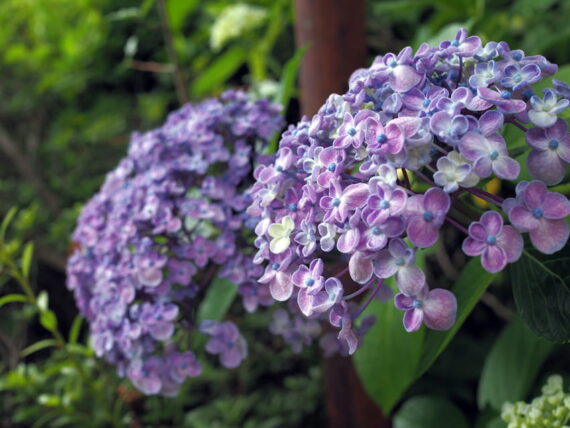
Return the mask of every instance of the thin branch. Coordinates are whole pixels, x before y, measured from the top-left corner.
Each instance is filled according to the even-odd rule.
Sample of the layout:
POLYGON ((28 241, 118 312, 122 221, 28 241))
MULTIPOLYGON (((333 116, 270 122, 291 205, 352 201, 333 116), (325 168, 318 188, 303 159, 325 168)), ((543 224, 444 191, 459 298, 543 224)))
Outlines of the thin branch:
POLYGON ((497 316, 504 319, 504 320, 509 321, 513 319, 514 313, 512 310, 502 304, 502 302, 494 295, 488 292, 487 292, 482 295, 481 300, 483 303, 490 307, 497 316))
POLYGON ((56 213, 59 209, 59 203, 58 199, 45 185, 43 181, 36 172, 36 170, 24 153, 22 153, 18 145, 6 130, 4 127, 0 126, 0 148, 15 166, 19 172, 33 187, 39 196, 45 203, 48 208, 52 213, 56 213))
POLYGON ((174 64, 166 63, 167 64, 157 62, 132 60, 129 64, 130 67, 139 71, 149 72, 156 73, 176 73, 176 67, 174 64))
POLYGON ((174 67, 174 76, 177 96, 181 105, 188 102, 188 92, 182 73, 174 45, 172 32, 168 18, 166 7, 165 0, 157 0, 163 35, 166 45, 167 52, 170 60, 174 67))

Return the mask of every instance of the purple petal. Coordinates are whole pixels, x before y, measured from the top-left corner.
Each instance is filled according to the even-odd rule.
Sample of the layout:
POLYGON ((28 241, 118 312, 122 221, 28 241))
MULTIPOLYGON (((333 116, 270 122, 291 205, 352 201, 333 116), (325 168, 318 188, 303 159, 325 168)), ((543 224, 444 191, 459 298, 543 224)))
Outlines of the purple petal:
POLYGON ((442 190, 438 188, 430 188, 424 195, 424 207, 426 211, 430 211, 435 214, 440 212, 447 213, 450 207, 451 202, 448 194, 442 190))
POLYGON ((517 261, 521 256, 524 244, 523 238, 520 234, 514 227, 508 225, 503 227, 502 232, 497 237, 497 246, 501 247, 505 252, 507 257, 507 261, 510 263, 517 261))
POLYGON ((563 248, 567 243, 570 231, 568 224, 565 220, 549 220, 543 219, 537 223, 539 223, 538 227, 530 231, 529 233, 531 241, 535 248, 545 254, 552 254, 563 248))
POLYGON ((425 286, 425 275, 423 271, 418 267, 413 265, 400 268, 397 274, 397 283, 399 288, 401 292, 409 296, 416 296, 420 294, 422 290, 425 286))
POLYGON ((481 217, 480 222, 485 228, 488 235, 496 236, 500 233, 503 226, 503 220, 500 214, 495 211, 486 211, 481 217))
POLYGON ((357 184, 353 184, 346 187, 342 194, 342 198, 345 203, 349 206, 353 208, 359 207, 363 206, 369 196, 369 192, 367 184, 363 183, 359 183, 357 184))
POLYGON ((441 289, 434 289, 429 292, 427 298, 423 301, 424 317, 424 322, 428 328, 436 330, 447 330, 451 328, 455 322, 457 309, 457 301, 455 297, 450 291, 441 289))
POLYGON ((520 172, 520 167, 519 163, 515 160, 509 157, 505 156, 499 156, 499 158, 492 163, 492 168, 494 172, 498 177, 509 180, 513 180, 517 178, 520 172))
POLYGON ((548 185, 555 185, 559 183, 563 180, 566 173, 567 165, 558 155, 555 151, 550 150, 532 150, 527 159, 527 164, 529 171, 533 177, 542 181, 548 185))
POLYGON ((413 306, 414 298, 405 295, 401 293, 398 293, 394 298, 395 307, 401 310, 409 310, 413 308, 413 306))
POLYGON ((506 266, 507 262, 507 257, 506 253, 503 249, 496 245, 489 245, 486 249, 482 254, 481 258, 481 262, 483 266, 488 272, 492 273, 496 273, 502 270, 506 266))
POLYGON ((528 231, 533 230, 539 227, 539 220, 533 216, 533 214, 522 206, 514 206, 508 213, 510 222, 518 229, 522 231, 528 231))
POLYGON ((388 278, 394 275, 398 271, 398 267, 396 264, 394 259, 388 250, 381 250, 377 255, 373 262, 375 275, 380 278, 388 278))
POLYGON ((408 65, 397 65, 394 69, 390 75, 390 84, 392 88, 397 92, 406 92, 421 82, 423 76, 417 72, 414 68, 408 65))
POLYGON ((463 252, 467 255, 472 256, 477 256, 483 253, 487 246, 487 245, 484 241, 476 240, 468 236, 463 242, 462 247, 463 252))
POLYGON ((407 233, 410 240, 413 244, 421 248, 426 248, 432 246, 437 241, 438 237, 438 229, 434 227, 434 225, 425 221, 419 217, 415 217, 409 220, 407 229, 407 233))
POLYGON ((479 120, 479 124, 480 130, 483 135, 489 135, 498 131, 502 127, 504 122, 504 118, 503 114, 495 110, 489 110, 484 113, 479 120))
POLYGON ((544 218, 552 220, 553 219, 563 219, 569 215, 570 215, 570 201, 562 194, 553 192, 549 192, 545 197, 543 208, 543 212, 544 218))
POLYGON ((538 208, 542 208, 544 203, 545 198, 547 193, 547 189, 545 184, 536 180, 529 183, 526 187, 524 191, 523 198, 525 205, 531 210, 538 208))
POLYGON ((293 283, 299 287, 304 287, 304 282, 305 278, 309 273, 309 269, 304 265, 300 265, 297 269, 292 275, 291 278, 293 283))
POLYGON ((337 247, 340 252, 345 254, 352 253, 358 244, 360 240, 360 233, 358 229, 354 228, 347 231, 341 235, 337 241, 337 247))
POLYGON ((308 293, 306 288, 300 290, 297 296, 297 302, 300 309, 303 314, 308 317, 312 314, 313 300, 314 296, 308 293))
POLYGON ((424 311, 420 309, 414 308, 406 311, 403 319, 403 323, 406 331, 410 332, 414 332, 418 330, 421 326, 422 322, 424 318, 424 311))

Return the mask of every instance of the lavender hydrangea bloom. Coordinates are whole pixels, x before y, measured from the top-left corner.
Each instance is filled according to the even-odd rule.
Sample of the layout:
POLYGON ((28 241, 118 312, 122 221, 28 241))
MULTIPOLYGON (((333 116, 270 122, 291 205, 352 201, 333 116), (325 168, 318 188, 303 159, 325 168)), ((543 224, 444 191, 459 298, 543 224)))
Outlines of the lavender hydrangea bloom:
POLYGON ((223 366, 229 368, 234 368, 240 365, 241 361, 247 357, 247 345, 244 339, 240 334, 236 326, 231 321, 221 323, 210 321, 204 321, 200 327, 200 331, 210 336, 210 338, 206 345, 206 351, 212 354, 219 355, 220 361, 223 366))
POLYGON ((411 287, 400 287, 401 292, 394 297, 395 304, 398 309, 405 311, 403 322, 406 331, 411 332, 417 331, 421 327, 422 321, 428 327, 435 330, 447 330, 454 324, 457 310, 457 302, 454 295, 447 290, 441 289, 436 289, 430 290, 425 282, 419 285, 417 284, 411 287))
POLYGON ((568 240, 570 232, 566 217, 570 215, 570 202, 562 194, 548 191, 544 183, 537 181, 533 181, 523 186, 517 186, 517 199, 510 201, 506 200, 506 207, 511 223, 522 232, 529 232, 530 239, 535 248, 546 254, 552 254, 565 246, 568 240))
MULTIPOLYGON (((252 286, 263 270, 235 244, 243 238, 244 212, 250 201, 245 191, 251 183, 252 146, 268 143, 270 138, 283 124, 278 107, 265 100, 253 101, 243 92, 227 91, 218 98, 185 106, 170 115, 163 126, 145 133, 134 133, 126 156, 107 177, 101 189, 83 208, 73 238, 76 249, 68 260, 68 288, 73 290, 78 307, 89 323, 94 351, 116 366, 119 374, 127 377, 145 394, 174 395, 187 377, 199 375, 201 368, 194 354, 186 350, 179 341, 178 330, 194 323, 192 312, 182 308, 196 308, 216 272, 238 285, 248 311, 260 304, 271 304, 266 285, 252 286)), ((223 361, 232 366, 241 361, 224 352, 223 361)))
POLYGON ((570 161, 570 133, 568 133, 567 124, 564 120, 559 119, 550 127, 545 129, 541 128, 533 128, 528 131, 526 135, 526 141, 533 149, 527 159, 527 165, 532 176, 542 181, 548 185, 554 185, 560 183, 563 179, 567 171, 568 164, 570 161))
POLYGON ((567 236, 560 217, 554 218, 549 211, 540 221, 525 222, 520 211, 529 209, 523 195, 525 186, 517 185, 518 197, 509 203, 478 184, 485 179, 517 180, 520 172, 519 157, 502 135, 505 127, 515 127, 526 135, 532 151, 528 161, 530 173, 551 183, 557 181, 566 162, 567 138, 563 120, 557 117, 567 98, 564 85, 556 84, 556 103, 548 95, 546 100, 532 101, 531 85, 554 73, 558 67, 540 56, 528 56, 504 43, 490 42, 483 47, 479 38, 461 29, 454 38, 433 47, 424 42, 415 53, 409 47, 396 54, 389 53, 376 59, 369 68, 357 70, 350 78, 348 91, 342 95, 332 94, 313 118, 305 118, 282 134, 276 158, 256 171, 257 181, 250 192, 253 201, 247 212, 257 220, 256 262, 269 266, 280 263, 280 252, 269 251, 274 235, 267 230, 289 216, 286 249, 290 254, 287 265, 279 274, 281 279, 272 294, 280 300, 287 300, 296 312, 312 318, 326 318, 339 332, 327 336, 327 349, 343 349, 352 354, 360 344, 358 320, 368 304, 384 292, 383 280, 394 277, 402 292, 398 300, 401 308, 409 312, 406 328, 414 330, 423 322, 430 328, 451 328, 456 299, 446 290, 427 290, 424 273, 415 263, 415 250, 435 245, 441 232, 453 227, 466 235, 466 253, 482 256, 484 267, 496 272, 518 257, 522 241, 519 232, 531 231, 531 240, 539 238, 532 228, 547 236, 538 247, 554 251, 566 243, 567 236), (510 213, 512 226, 498 225, 497 213, 487 214, 479 221, 462 208, 467 192, 510 213), (328 278, 316 293, 303 285, 310 266, 323 259, 323 268, 317 278, 328 278), (562 122, 537 130, 527 130, 532 117, 555 117, 562 122), (338 292, 327 294, 327 280, 338 292), (295 273, 297 287, 290 279, 295 273), (342 300, 330 299, 342 295, 342 300))
POLYGON ((523 244, 523 239, 516 229, 511 226, 504 225, 501 215, 494 211, 487 211, 482 216, 479 222, 473 222, 469 227, 469 236, 464 240, 462 248, 466 255, 473 256, 481 255, 481 263, 486 270, 492 273, 496 273, 504 269, 507 263, 512 263, 518 260, 522 254, 523 244))

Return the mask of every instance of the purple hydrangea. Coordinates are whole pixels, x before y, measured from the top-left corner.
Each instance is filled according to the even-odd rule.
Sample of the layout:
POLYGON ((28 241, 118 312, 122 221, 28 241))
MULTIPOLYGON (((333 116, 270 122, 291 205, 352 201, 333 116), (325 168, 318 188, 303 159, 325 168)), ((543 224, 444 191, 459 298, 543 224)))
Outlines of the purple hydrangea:
MULTIPOLYGON (((349 81, 349 90, 343 95, 332 94, 312 119, 305 118, 282 134, 274 162, 257 168, 251 193, 253 201, 246 212, 258 222, 255 261, 266 267, 262 279, 276 300, 293 302, 305 316, 321 318, 328 314, 329 323, 340 331, 335 336, 351 354, 358 346, 359 318, 367 306, 386 287, 382 281, 395 276, 399 291, 395 304, 405 311, 405 328, 414 332, 423 322, 428 328, 447 329, 454 324, 457 302, 449 291, 438 289, 429 291, 423 271, 415 264, 415 250, 435 246, 443 228, 454 227, 466 235, 464 250, 468 255, 481 257, 484 268, 495 273, 518 259, 522 250, 522 233, 528 232, 535 247, 549 254, 567 244, 567 198, 547 192, 543 182, 538 192, 535 183, 526 190, 521 189, 511 204, 477 185, 493 178, 514 182, 521 175, 520 158, 503 135, 504 127, 515 127, 526 136, 531 152, 528 162, 530 175, 551 185, 562 180, 568 159, 566 122, 558 115, 568 106, 568 86, 555 81, 556 90, 547 90, 543 99, 533 95, 532 85, 555 73, 558 67, 541 56, 528 56, 502 42, 490 42, 483 46, 480 39, 461 29, 454 38, 433 47, 423 43, 415 53, 408 47, 397 54, 388 53, 375 59, 369 68, 354 71, 349 81), (475 195, 498 208, 478 219, 459 207, 467 201, 466 194, 475 195), (504 224, 501 209, 507 214, 513 226, 504 224)), ((332 348, 329 335, 325 342, 332 348)))
MULTIPOLYGON (((107 177, 101 189, 83 208, 73 238, 77 248, 68 261, 68 287, 74 291, 78 307, 90 324, 92 341, 96 353, 116 365, 120 375, 126 375, 143 393, 173 395, 188 376, 198 376, 201 370, 195 355, 184 346, 196 323, 195 314, 201 298, 216 276, 228 278, 237 285, 247 311, 254 311, 258 305, 270 305, 268 285, 256 282, 264 268, 253 263, 249 249, 243 252, 244 228, 252 225, 245 221, 244 210, 251 201, 246 191, 250 183, 256 145, 266 145, 271 137, 282 125, 278 107, 265 100, 253 101, 243 92, 227 91, 219 98, 185 106, 170 115, 162 127, 143 133, 133 134, 127 155, 107 177)), ((245 355, 245 345, 236 327, 228 322, 201 331, 213 336, 205 350, 219 355, 223 365, 234 368, 245 355)))

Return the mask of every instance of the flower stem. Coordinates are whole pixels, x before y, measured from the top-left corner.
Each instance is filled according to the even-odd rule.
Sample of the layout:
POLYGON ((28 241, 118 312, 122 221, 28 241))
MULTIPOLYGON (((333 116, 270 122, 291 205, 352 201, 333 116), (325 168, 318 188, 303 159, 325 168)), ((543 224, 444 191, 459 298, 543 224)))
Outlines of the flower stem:
POLYGON ((503 202, 503 198, 499 197, 501 196, 494 195, 481 189, 480 189, 472 187, 468 188, 460 188, 486 201, 494 204, 500 207, 501 206, 503 202))
POLYGON ((448 216, 446 216, 445 219, 446 221, 461 231, 467 235, 468 235, 468 230, 462 225, 458 222, 452 218, 448 216))
POLYGON ((361 294, 367 290, 368 290, 372 282, 373 281, 369 281, 369 282, 360 288, 356 291, 348 295, 344 296, 343 300, 349 300, 361 294))
POLYGON ((384 279, 381 279, 378 284, 371 292, 366 300, 352 316, 352 320, 354 320, 365 310, 375 297, 381 288, 383 284, 384 279))

